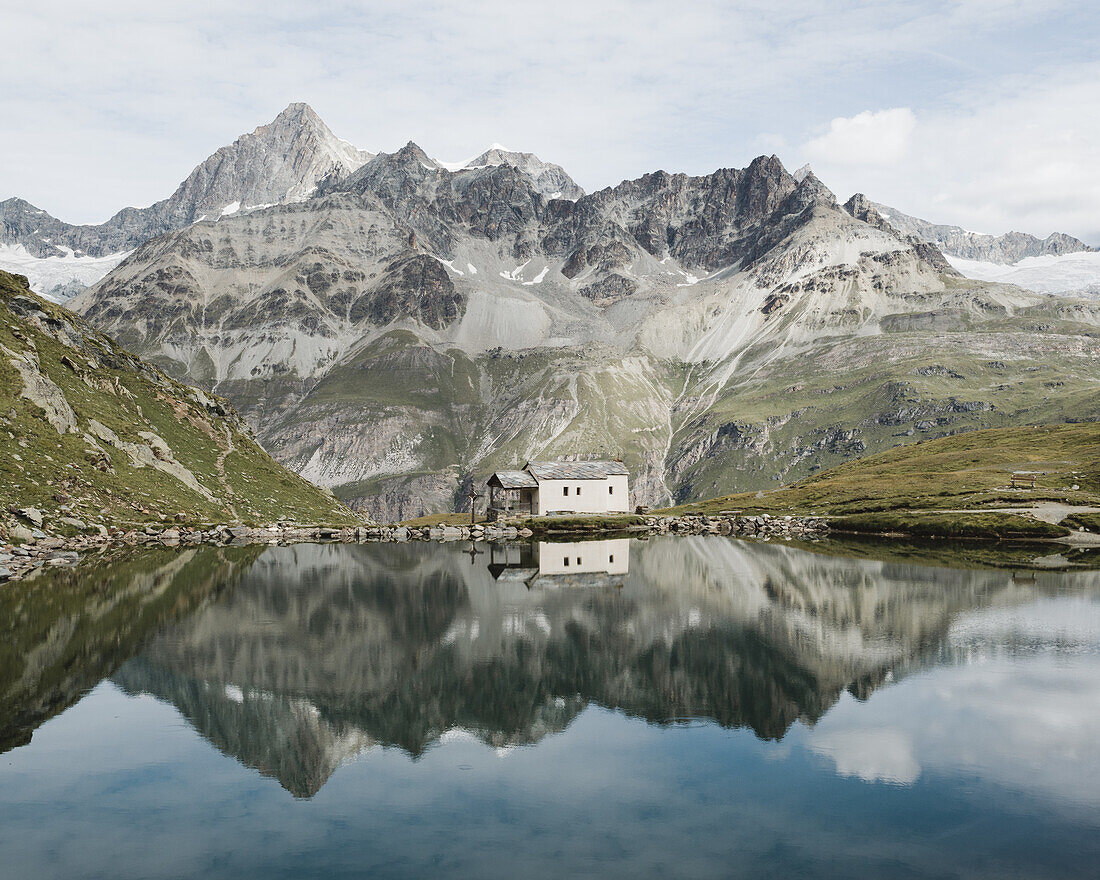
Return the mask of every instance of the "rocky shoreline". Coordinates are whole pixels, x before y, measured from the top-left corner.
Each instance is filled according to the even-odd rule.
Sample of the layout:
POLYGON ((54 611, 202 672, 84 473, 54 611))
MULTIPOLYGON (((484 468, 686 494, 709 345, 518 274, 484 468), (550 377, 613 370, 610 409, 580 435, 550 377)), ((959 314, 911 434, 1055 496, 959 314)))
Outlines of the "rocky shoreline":
POLYGON ((646 515, 639 524, 623 527, 594 518, 586 529, 553 529, 554 522, 540 521, 536 532, 522 520, 464 525, 410 527, 400 525, 318 526, 282 523, 267 526, 219 525, 205 528, 181 525, 150 525, 140 529, 119 529, 70 537, 49 535, 35 528, 25 543, 0 546, 0 581, 19 579, 44 568, 75 565, 84 553, 114 548, 137 547, 185 547, 203 544, 228 545, 305 543, 319 541, 354 543, 425 541, 496 541, 523 540, 535 537, 566 540, 611 533, 627 533, 641 537, 664 534, 681 535, 709 534, 784 540, 821 537, 829 530, 826 521, 817 518, 744 516, 733 514, 668 516, 646 515))

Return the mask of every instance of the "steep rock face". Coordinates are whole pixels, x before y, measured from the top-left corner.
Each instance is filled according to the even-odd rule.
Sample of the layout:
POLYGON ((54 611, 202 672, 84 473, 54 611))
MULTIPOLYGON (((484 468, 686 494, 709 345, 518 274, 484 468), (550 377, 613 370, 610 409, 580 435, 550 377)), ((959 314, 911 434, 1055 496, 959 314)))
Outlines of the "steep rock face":
MULTIPOLYGON (((888 222, 869 199, 861 192, 852 196, 844 206, 845 210, 854 217, 880 229, 889 230, 895 227, 888 222)), ((930 241, 915 233, 904 233, 907 239, 923 258, 943 272, 952 273, 956 271, 944 257, 939 248, 939 242, 930 241)))
POLYGON ((371 292, 352 302, 348 315, 352 322, 368 321, 378 325, 386 325, 401 319, 412 320, 432 329, 443 329, 457 319, 466 297, 457 292, 445 268, 438 260, 423 254, 397 257, 384 267, 381 279, 371 292))
POLYGON ((569 253, 568 262, 573 278, 586 267, 604 270, 622 267, 638 255, 639 248, 656 261, 670 257, 686 266, 710 269, 732 265, 744 256, 746 234, 773 215, 798 186, 775 156, 757 158, 746 170, 724 169, 703 177, 658 172, 594 193, 569 206, 558 207, 542 244, 548 253, 569 253))
POLYGON ((261 206, 299 202, 311 196, 320 182, 346 176, 370 159, 372 155, 336 137, 308 105, 297 103, 290 105, 271 122, 237 139, 232 145, 221 148, 197 167, 166 202, 163 211, 169 228, 176 228, 203 218, 216 219, 219 215, 261 206))
POLYGON ((698 178, 659 172, 575 200, 547 199, 528 175, 508 163, 449 171, 411 143, 395 154, 380 154, 346 178, 327 182, 312 200, 193 226, 145 245, 73 305, 145 357, 232 398, 277 458, 376 515, 401 519, 451 506, 466 482, 531 458, 580 451, 623 453, 634 474, 634 501, 649 504, 767 486, 918 436, 966 429, 1062 416, 1045 382, 1063 382, 1084 414, 1098 409, 1095 360, 1088 355, 1100 321, 1100 308, 960 279, 931 244, 896 232, 865 199, 842 206, 810 171, 792 177, 774 156, 698 178), (883 388, 929 363, 946 364, 966 380, 937 375, 913 381, 914 419, 900 422, 883 388), (1012 366, 996 379, 981 363, 1006 359, 1012 366), (721 432, 728 424, 743 425, 749 445, 721 432), (986 406, 959 410, 951 400, 986 406))
POLYGON ((548 201, 524 172, 508 164, 493 165, 450 172, 428 157, 420 147, 411 142, 394 154, 380 154, 347 179, 334 181, 325 192, 350 192, 379 199, 388 211, 416 235, 411 245, 425 247, 441 257, 451 257, 458 239, 467 234, 492 241, 512 241, 512 253, 518 254, 532 245, 524 237, 542 217, 548 201))
POLYGON ((891 228, 872 202, 862 193, 855 193, 844 206, 845 210, 855 218, 881 229, 891 228))

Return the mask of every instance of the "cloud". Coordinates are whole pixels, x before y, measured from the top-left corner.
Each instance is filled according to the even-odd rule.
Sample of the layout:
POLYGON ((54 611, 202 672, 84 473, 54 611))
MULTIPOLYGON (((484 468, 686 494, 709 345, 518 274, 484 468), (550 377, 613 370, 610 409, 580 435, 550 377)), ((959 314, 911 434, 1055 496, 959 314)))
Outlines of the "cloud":
MULTIPOLYGON (((747 164, 759 153, 789 143, 820 151, 819 170, 838 168, 837 186, 910 199, 900 209, 931 205, 943 220, 974 216, 982 193, 954 193, 972 178, 984 180, 987 154, 952 137, 938 152, 956 143, 959 172, 941 182, 918 162, 922 135, 965 122, 985 149, 1009 150, 1014 141, 988 145, 981 115, 1017 93, 1049 89, 1054 100, 1038 109, 1044 128, 1061 130, 1097 109, 1095 96, 1059 91, 1083 80, 1100 35, 1100 20, 1083 0, 1031 4, 1004 0, 886 0, 876 3, 745 0, 702 0, 670 10, 660 0, 564 0, 552 5, 512 0, 449 4, 433 0, 318 0, 310 4, 253 0, 91 4, 67 0, 42 0, 34 4, 6 4, 0 92, 0 198, 18 194, 68 220, 100 221, 125 204, 148 204, 169 194, 196 164, 218 147, 271 118, 293 99, 310 102, 336 133, 369 150, 394 150, 411 138, 442 160, 473 155, 495 140, 561 163, 589 190, 660 168, 698 173, 747 164), (906 107, 916 121, 906 140, 906 107)), ((988 220, 1030 229, 1080 198, 1077 160, 1033 174, 1045 188, 1027 187, 988 220)), ((792 169, 804 162, 797 147, 779 154, 792 169)))
POLYGON ((1014 229, 1042 236, 1061 230, 1100 244, 1100 221, 1096 209, 1100 201, 1100 63, 1062 67, 1024 78, 1014 77, 990 92, 960 93, 955 102, 917 115, 904 108, 862 112, 851 117, 832 120, 828 133, 806 141, 800 151, 821 178, 843 198, 858 190, 876 200, 936 222, 954 223, 976 231, 999 233, 1014 229))
POLYGON ((912 109, 904 107, 875 111, 865 111, 849 118, 839 117, 832 120, 827 133, 808 142, 804 149, 810 161, 822 165, 841 165, 858 167, 895 165, 906 158, 917 121, 912 109))
POLYGON ((913 784, 920 775, 920 765, 915 756, 911 735, 902 730, 885 727, 862 729, 857 726, 826 731, 811 732, 807 738, 807 744, 812 751, 829 757, 834 761, 838 775, 857 777, 868 782, 881 781, 901 785, 913 784))
POLYGON ((1047 597, 1016 606, 997 606, 961 614, 953 620, 944 651, 960 665, 937 665, 875 692, 864 703, 846 694, 828 714, 804 735, 807 748, 833 762, 839 775, 906 785, 925 775, 978 779, 1045 801, 1056 808, 1100 808, 1100 788, 1095 783, 1100 765, 1094 737, 1100 721, 1100 601, 1094 591, 1078 596, 1047 597))

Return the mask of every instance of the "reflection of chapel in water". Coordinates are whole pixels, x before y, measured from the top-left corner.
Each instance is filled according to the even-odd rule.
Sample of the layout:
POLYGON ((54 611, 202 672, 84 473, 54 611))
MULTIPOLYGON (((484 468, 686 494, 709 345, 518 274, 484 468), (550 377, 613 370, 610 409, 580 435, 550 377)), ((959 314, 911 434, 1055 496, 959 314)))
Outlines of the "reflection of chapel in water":
POLYGON ((625 538, 582 542, 546 542, 491 545, 488 569, 496 581, 524 583, 529 589, 542 589, 566 587, 623 587, 623 578, 629 571, 630 540, 625 538))

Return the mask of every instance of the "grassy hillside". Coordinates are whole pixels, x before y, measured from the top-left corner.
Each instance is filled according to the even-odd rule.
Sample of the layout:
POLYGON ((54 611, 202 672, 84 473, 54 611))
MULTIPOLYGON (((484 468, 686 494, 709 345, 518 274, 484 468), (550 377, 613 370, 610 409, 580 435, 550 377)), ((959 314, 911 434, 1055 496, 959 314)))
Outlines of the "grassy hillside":
MULTIPOLYGON (((1022 507, 1044 502, 1058 502, 1076 506, 1100 506, 1100 422, 988 429, 902 446, 849 462, 777 490, 740 493, 671 508, 676 513, 711 513, 730 509, 769 514, 808 513, 848 517, 851 524, 891 526, 918 534, 951 534, 955 529, 948 511, 1022 507), (1035 489, 1009 489, 1012 473, 1031 473, 1037 477, 1035 489)), ((1037 537, 1036 526, 1023 525, 1021 530, 1037 537)))
POLYGON ((77 316, 31 293, 24 277, 0 272, 0 537, 17 537, 33 524, 11 512, 29 506, 44 512, 43 530, 67 533, 155 521, 164 516, 187 522, 240 522, 255 524, 284 519, 335 524, 358 521, 354 514, 332 497, 276 463, 255 441, 246 425, 223 400, 177 382, 128 353, 77 316))
POLYGON ((887 316, 881 333, 827 336, 795 357, 773 358, 765 347, 747 352, 737 375, 702 416, 686 421, 674 440, 670 461, 676 500, 687 504, 727 493, 789 485, 857 457, 885 452, 894 446, 976 430, 1100 419, 1100 375, 1096 358, 1097 328, 1086 307, 1073 300, 1053 298, 1003 314, 997 303, 964 280, 944 278, 950 292, 955 288, 966 310, 887 316))

